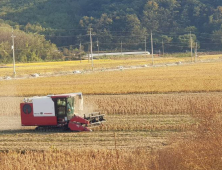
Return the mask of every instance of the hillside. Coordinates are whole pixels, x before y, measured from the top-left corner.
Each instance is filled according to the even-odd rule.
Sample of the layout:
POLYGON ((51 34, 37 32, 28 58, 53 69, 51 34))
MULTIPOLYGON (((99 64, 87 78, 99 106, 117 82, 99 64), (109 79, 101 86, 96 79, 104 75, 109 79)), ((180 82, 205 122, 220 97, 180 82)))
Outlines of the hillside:
MULTIPOLYGON (((193 39, 193 44, 198 43, 198 47, 202 50, 220 50, 222 45, 220 37, 222 33, 221 27, 222 21, 222 3, 218 0, 191 0, 187 1, 177 0, 95 0, 92 1, 88 0, 19 0, 15 1, 9 0, 0 0, 0 21, 20 29, 27 32, 44 35, 47 39, 54 43, 63 50, 64 48, 71 49, 79 48, 80 41, 85 52, 88 50, 89 35, 89 28, 92 28, 95 42, 98 38, 100 48, 103 52, 109 50, 116 51, 120 51, 120 42, 123 41, 123 50, 140 50, 144 48, 144 40, 147 39, 147 46, 150 46, 149 39, 151 31, 153 32, 155 47, 156 51, 160 49, 163 41, 166 46, 166 51, 170 52, 179 51, 184 51, 190 49, 190 32, 193 39)), ((94 49, 97 49, 97 44, 94 42, 94 49)))

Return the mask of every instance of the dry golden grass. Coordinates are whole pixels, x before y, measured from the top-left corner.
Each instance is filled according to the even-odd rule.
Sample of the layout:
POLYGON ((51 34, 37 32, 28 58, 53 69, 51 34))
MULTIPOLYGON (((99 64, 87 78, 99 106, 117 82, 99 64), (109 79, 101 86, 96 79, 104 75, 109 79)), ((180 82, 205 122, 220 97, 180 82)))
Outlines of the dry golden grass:
POLYGON ((207 169, 222 170, 222 141, 222 92, 208 92, 211 91, 221 91, 221 69, 222 63, 204 63, 206 64, 160 68, 148 68, 136 70, 123 71, 64 76, 59 77, 31 79, 7 81, 1 81, 0 92, 0 96, 19 96, 54 93, 62 93, 82 91, 88 94, 105 94, 110 93, 118 94, 123 93, 127 95, 93 95, 85 96, 86 112, 96 110, 106 113, 108 122, 103 126, 94 128, 94 132, 88 133, 74 133, 70 132, 62 133, 40 133, 34 132, 34 127, 20 127, 19 104, 23 99, 20 97, 1 97, 0 102, 1 106, 0 111, 1 118, 0 125, 0 169, 99 169, 137 169, 168 170, 207 169), (204 93, 143 94, 139 94, 129 95, 129 93, 152 93, 171 92, 173 91, 184 91, 188 92, 197 91, 204 91, 208 93, 204 93))
POLYGON ((115 149, 114 131, 117 135, 117 143, 116 145, 118 149, 128 149, 130 150, 134 148, 145 148, 149 150, 154 149, 159 149, 176 142, 169 141, 169 136, 174 135, 181 138, 184 138, 184 135, 189 137, 189 133, 185 134, 187 131, 187 129, 182 129, 185 131, 178 131, 170 127, 170 125, 166 125, 165 128, 159 129, 154 130, 156 131, 142 130, 134 126, 134 130, 113 130, 116 128, 112 128, 116 125, 116 122, 113 122, 113 127, 107 127, 110 129, 106 131, 94 131, 90 133, 60 132, 35 132, 33 127, 25 128, 17 127, 17 129, 11 129, 13 130, 6 129, 0 131, 0 150, 3 151, 11 150, 12 151, 23 150, 46 151, 52 149, 64 150, 81 149, 115 149))
MULTIPOLYGON (((175 113, 176 115, 171 114, 168 106, 167 112, 163 112, 163 108, 156 110, 155 103, 159 105, 164 104, 170 99, 169 104, 179 98, 180 98, 179 94, 177 95, 170 94, 169 96, 165 95, 130 95, 112 96, 108 95, 92 96, 85 96, 85 112, 96 111, 101 111, 102 113, 106 113, 107 122, 102 126, 93 128, 94 133, 79 133, 75 134, 71 133, 34 133, 34 127, 20 127, 19 104, 23 99, 20 97, 7 97, 9 98, 1 97, 0 99, 1 107, 0 111, 1 119, 0 126, 1 124, 0 141, 0 150, 6 150, 10 148, 11 150, 22 149, 28 150, 32 149, 41 150, 46 150, 53 146, 59 149, 73 149, 73 146, 80 148, 84 147, 85 148, 91 147, 96 148, 107 148, 114 149, 113 132, 117 132, 118 136, 118 142, 117 146, 121 148, 134 148, 136 146, 152 148, 159 148, 167 144, 167 140, 171 135, 176 134, 179 136, 189 135, 189 132, 196 128, 196 121, 187 114, 175 113), (121 111, 123 111, 121 105, 127 106, 126 99, 127 98, 129 108, 128 113, 121 111), (139 102, 140 106, 144 105, 144 109, 138 109, 133 103, 139 102), (153 105, 148 107, 147 107, 148 101, 153 101, 153 105), (147 112, 142 112, 140 111, 148 108, 147 112), (148 112, 153 109, 152 115, 148 112)), ((191 99, 193 94, 189 94, 191 99)), ((189 97, 188 93, 185 97, 189 97)))
MULTIPOLYGON (((211 93, 184 93, 162 94, 141 94, 119 95, 84 95, 84 109, 83 113, 87 113, 95 111, 99 111, 102 113, 109 115, 124 115, 128 116, 137 115, 141 116, 146 115, 190 115, 190 114, 194 115, 204 111, 204 110, 208 110, 207 107, 213 108, 215 113, 222 113, 222 92, 213 92, 211 93)), ((20 116, 20 103, 23 102, 24 97, 0 97, 0 101, 1 107, 0 112, 0 116, 20 116)))
MULTIPOLYGON (((189 115, 193 115, 197 120, 201 114, 205 115, 210 111, 214 113, 222 113, 222 93, 186 94, 167 94, 145 95, 107 95, 85 96, 85 112, 100 111, 106 114, 108 122, 103 126, 93 128, 94 131, 110 133, 110 131, 125 131, 129 132, 134 131, 137 135, 136 139, 139 138, 137 131, 142 131, 142 136, 149 132, 163 132, 167 131, 178 132, 186 132, 195 130, 198 124, 196 120, 189 115)), ((12 133, 17 133, 15 132, 23 133, 23 131, 19 131, 20 127, 20 118, 18 117, 13 121, 13 116, 19 116, 19 104, 23 99, 20 97, 11 97, 5 98, 0 98, 1 106, 0 114, 2 119, 1 125, 3 130, 2 133, 11 133, 6 129, 13 129, 12 133)), ((39 141, 44 141, 43 137, 35 134, 26 137, 28 138, 32 138, 31 143, 39 141)), ((64 140, 69 140, 69 134, 64 136, 64 140)), ((55 135, 49 139, 53 138, 57 141, 61 141, 61 139, 56 139, 55 135)), ((27 129, 33 131, 33 128, 23 128, 23 130, 27 129)), ((18 146, 14 145, 15 148, 20 147, 20 143, 18 146)), ((60 148, 59 143, 55 145, 60 148)), ((129 146, 126 143, 122 146, 129 146)), ((14 140, 10 139, 10 141, 18 140, 15 138, 14 140)), ((124 137, 123 141, 128 141, 124 137)), ((6 143, 5 148, 9 147, 6 143)), ((91 141, 93 139, 91 135, 90 137, 91 141)), ((112 136, 112 133, 107 136, 112 136)), ((105 143, 102 145, 107 146, 106 144, 105 143)), ((95 139, 97 142, 98 138, 95 139)), ((84 139, 86 136, 83 136, 84 139)))
POLYGON ((187 133, 182 134, 174 133, 174 138, 170 137, 171 133, 163 133, 163 129, 154 133, 139 130, 134 132, 132 131, 116 131, 117 135, 110 131, 109 133, 102 132, 84 133, 50 133, 33 133, 27 130, 16 134, 14 130, 10 133, 6 131, 1 134, 1 147, 0 158, 1 162, 0 169, 76 169, 128 169, 177 170, 197 169, 218 170, 222 169, 222 163, 221 159, 222 151, 222 136, 221 132, 222 126, 222 117, 221 113, 215 113, 214 109, 210 107, 206 107, 203 111, 197 108, 197 114, 194 116, 197 120, 199 125, 192 129, 192 136, 187 133), (149 144, 153 138, 155 146, 149 144), (166 139, 168 135, 168 141, 166 139))
MULTIPOLYGON (((133 142, 134 143, 133 148, 129 149, 120 148, 120 143, 126 145, 113 135, 112 143, 117 143, 113 149, 96 149, 92 145, 90 149, 86 147, 79 149, 75 147, 79 145, 73 145, 71 149, 65 150, 61 150, 53 146, 49 150, 41 151, 36 150, 34 151, 27 150, 13 151, 6 151, 0 153, 1 162, 0 167, 2 169, 78 169, 128 169, 139 169, 150 170, 148 169, 157 170, 183 170, 192 169, 220 170, 222 167, 221 154, 222 156, 222 139, 221 130, 222 126, 221 121, 221 115, 212 113, 206 114, 209 110, 200 116, 200 124, 199 128, 194 129, 194 134, 186 139, 180 140, 169 147, 160 148, 157 150, 139 146, 140 140, 146 138, 146 136, 133 142), (207 124, 203 123, 207 119, 207 124)), ((131 139, 133 134, 128 134, 131 139)), ((83 143, 92 138, 87 138, 83 143)), ((178 140, 178 137, 171 140, 178 140)), ((69 139, 66 143, 70 143, 69 139)), ((62 135, 60 139, 62 139, 62 135)), ((103 137, 101 137, 102 141, 103 137)))
POLYGON ((1 169, 5 168, 10 169, 28 169, 26 170, 32 169, 47 170, 62 169, 66 170, 70 169, 74 169, 78 170, 79 169, 86 170, 90 169, 94 170, 115 169, 150 169, 149 154, 146 150, 124 151, 120 150, 100 150, 90 149, 88 150, 81 150, 59 151, 35 152, 26 152, 23 154, 14 152, 4 153, 0 153, 0 155, 2 162, 0 165, 1 169), (138 157, 141 159, 134 159, 138 157), (14 162, 11 161, 14 160, 14 162))
MULTIPOLYGON (((84 70, 84 71, 92 69, 91 65, 91 61, 85 60, 81 61, 72 61, 50 62, 28 63, 16 63, 16 72, 18 77, 35 73, 38 73, 42 75, 47 74, 51 74, 66 73, 71 72, 74 70, 84 70)), ((152 65, 152 61, 151 56, 131 56, 127 57, 122 57, 115 59, 104 59, 94 60, 94 70, 98 70, 110 68, 115 68, 118 66, 122 66, 126 67, 133 66, 152 65)), ((180 61, 181 62, 190 62, 192 58, 188 57, 159 57, 155 55, 154 62, 156 65, 160 64, 175 63, 180 61)), ((197 62, 210 61, 220 61, 222 55, 204 55, 197 58, 197 62)), ((13 66, 12 64, 8 64, 3 66, 7 67, 5 68, 1 68, 0 71, 0 77, 5 76, 11 76, 13 72, 13 66)))
POLYGON ((157 155, 156 160, 154 160, 157 169, 179 169, 183 170, 188 169, 197 169, 216 170, 220 170, 222 167, 221 154, 222 156, 222 116, 220 112, 220 114, 216 114, 213 109, 209 108, 203 112, 202 112, 197 116, 199 121, 199 127, 195 131, 195 136, 185 139, 181 141, 176 145, 167 149, 157 151, 157 155))
MULTIPOLYGON (((16 72, 18 77, 24 75, 29 75, 35 73, 46 74, 50 74, 65 73, 70 72, 74 70, 92 70, 91 61, 85 60, 81 61, 83 62, 77 61, 73 61, 51 62, 29 63, 17 63, 16 66, 16 72)), ((118 66, 125 66, 123 67, 134 66, 149 65, 153 62, 149 55, 149 57, 145 56, 140 58, 135 57, 135 58, 132 57, 128 59, 129 58, 111 59, 104 59, 94 60, 94 70, 98 70, 110 68, 115 68, 118 66)), ((154 61, 155 61, 155 64, 171 63, 175 62, 174 63, 179 61, 184 62, 190 61, 190 59, 188 58, 175 58, 171 57, 167 58, 156 57, 154 61)), ((1 68, 0 71, 0 77, 3 76, 11 76, 13 72, 13 65, 11 64, 6 64, 8 65, 3 65, 9 68, 1 68)), ((206 59, 200 57, 199 60, 204 60, 206 59)))
MULTIPOLYGON (((116 107, 121 106, 124 100, 128 100, 130 106, 139 99, 141 101, 148 99, 155 102, 151 106, 155 112, 150 115, 146 113, 141 115, 135 114, 131 111, 129 114, 123 113, 117 114, 115 111, 107 116, 108 121, 104 126, 97 128, 91 133, 38 133, 34 132, 33 128, 22 128, 17 126, 20 121, 18 116, 14 121, 12 116, 1 117, 1 126, 8 125, 8 128, 0 131, 0 162, 1 160, 0 169, 74 169, 105 169, 139 169, 166 170, 170 169, 174 170, 201 169, 209 169, 220 170, 222 166, 221 156, 222 154, 222 125, 221 121, 222 117, 220 107, 221 93, 212 93, 210 94, 176 94, 154 95, 135 95, 112 96, 85 96, 86 104, 93 103, 100 103, 99 107, 106 105, 101 105, 100 97, 103 99, 107 106, 109 105, 108 100, 114 101, 116 107), (170 106, 172 102, 176 102, 178 108, 182 108, 177 111, 186 113, 185 115, 179 114, 169 115, 170 111, 170 106), (158 102, 169 107, 166 107, 167 113, 161 115, 163 108, 159 110, 154 107, 158 102), (185 106, 181 105, 184 100, 185 106), (190 107, 190 112, 187 111, 190 107)), ((1 108, 1 113, 8 109, 7 105, 1 108)), ((19 102, 22 98, 15 98, 14 101, 19 102)), ((8 102, 14 98, 7 98, 8 102)), ((0 101, 4 101, 3 97, 0 101)), ((109 110, 112 111, 110 106, 109 110)))
POLYGON ((188 65, 171 67, 151 68, 147 68, 134 70, 130 70, 106 72, 99 72, 77 75, 69 75, 65 76, 22 79, 6 81, 1 81, 0 92, 0 96, 30 96, 62 93, 82 91, 85 94, 119 94, 142 93, 154 93, 177 92, 197 92, 222 91, 222 76, 221 78, 222 70, 222 63, 203 63, 201 64, 188 65))
POLYGON ((216 113, 222 112, 222 92, 214 92, 212 93, 184 93, 162 94, 148 94, 114 95, 91 95, 85 96, 85 106, 96 110, 106 114, 114 115, 118 114, 119 115, 144 115, 149 114, 158 115, 171 114, 169 115, 188 114, 196 114, 200 112, 200 109, 205 110, 207 106, 213 108, 216 113))
POLYGON ((20 103, 24 102, 22 97, 0 97, 0 116, 20 116, 20 103))

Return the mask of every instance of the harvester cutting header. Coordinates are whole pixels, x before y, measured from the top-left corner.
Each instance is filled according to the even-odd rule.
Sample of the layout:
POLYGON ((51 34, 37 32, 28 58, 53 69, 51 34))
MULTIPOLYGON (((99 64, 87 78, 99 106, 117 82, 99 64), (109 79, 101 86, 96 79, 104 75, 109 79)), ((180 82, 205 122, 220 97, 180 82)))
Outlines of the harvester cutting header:
POLYGON ((68 93, 70 94, 51 95, 38 97, 26 98, 24 99, 24 103, 20 103, 21 116, 21 120, 22 126, 39 126, 35 129, 39 130, 54 129, 69 129, 73 131, 90 131, 89 126, 94 125, 98 125, 105 121, 104 116, 98 112, 91 113, 87 115, 85 113, 83 117, 78 116, 80 111, 83 110, 83 98, 82 93, 68 93))

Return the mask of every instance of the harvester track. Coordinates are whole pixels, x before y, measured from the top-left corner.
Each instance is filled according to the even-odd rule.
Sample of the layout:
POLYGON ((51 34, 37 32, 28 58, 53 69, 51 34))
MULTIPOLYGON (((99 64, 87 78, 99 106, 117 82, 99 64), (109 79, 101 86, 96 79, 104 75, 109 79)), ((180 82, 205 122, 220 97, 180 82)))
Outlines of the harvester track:
POLYGON ((55 126, 39 126, 35 128, 35 131, 38 132, 59 132, 70 131, 70 129, 66 126, 61 127, 55 126))

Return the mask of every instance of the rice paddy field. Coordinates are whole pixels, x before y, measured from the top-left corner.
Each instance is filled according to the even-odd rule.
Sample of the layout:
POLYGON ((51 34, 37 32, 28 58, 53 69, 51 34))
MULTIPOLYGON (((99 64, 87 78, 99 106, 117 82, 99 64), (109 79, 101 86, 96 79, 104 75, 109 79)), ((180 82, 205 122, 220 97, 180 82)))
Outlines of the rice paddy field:
MULTIPOLYGON (((174 65, 113 70, 109 71, 99 70, 103 68, 116 67, 120 65, 135 66, 135 61, 131 59, 121 60, 110 60, 107 65, 99 61, 94 61, 101 64, 96 71, 77 74, 66 74, 71 70, 82 70, 82 65, 76 63, 76 68, 72 62, 45 63, 32 63, 33 70, 26 64, 22 65, 17 79, 8 80, 0 79, 0 169, 108 169, 124 169, 179 170, 194 169, 198 170, 207 169, 213 169, 218 170, 222 169, 222 77, 222 63, 218 56, 203 56, 201 60, 206 62, 189 63, 178 65, 174 65), (21 127, 19 105, 25 97, 40 95, 77 92, 82 90, 84 97, 84 113, 96 111, 106 114, 106 122, 102 126, 92 127, 93 131, 77 133, 71 132, 36 132, 34 127, 21 127), (45 70, 41 71, 46 75, 35 78, 31 78, 24 76, 38 71, 45 67, 55 74, 47 75, 45 70), (67 72, 58 76, 57 72, 67 72), (69 68, 64 67, 69 63, 69 68), (124 60, 127 64, 123 65, 124 60)), ((6 76, 7 68, 0 68, 0 76, 6 76)), ((137 61, 139 65, 145 65, 147 60, 143 58, 137 61)), ((171 62, 178 62, 178 58, 170 58, 171 62)))
MULTIPOLYGON (((17 77, 20 77, 29 76, 30 74, 37 73, 41 75, 45 75, 66 74, 71 73, 75 70, 80 70, 84 72, 86 72, 90 70, 92 70, 92 66, 91 61, 87 60, 84 60, 80 61, 72 61, 50 62, 28 63, 16 63, 16 73, 17 77)), ((94 71, 104 71, 107 69, 113 68, 117 68, 119 66, 127 67, 138 66, 142 66, 146 65, 149 66, 153 64, 158 65, 164 64, 162 65, 180 62, 185 63, 189 63, 194 60, 194 58, 186 57, 170 57, 172 56, 164 57, 158 57, 156 54, 154 57, 154 63, 152 63, 152 59, 150 55, 146 56, 129 56, 113 57, 113 59, 104 59, 94 60, 94 71)), ((12 76, 13 74, 13 65, 11 64, 0 64, 0 78, 6 76, 12 76)), ((222 60, 222 55, 218 54, 219 55, 200 55, 196 60, 196 62, 205 62, 222 60)))

